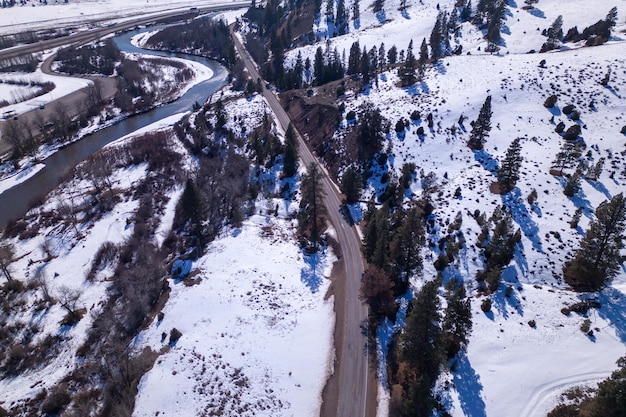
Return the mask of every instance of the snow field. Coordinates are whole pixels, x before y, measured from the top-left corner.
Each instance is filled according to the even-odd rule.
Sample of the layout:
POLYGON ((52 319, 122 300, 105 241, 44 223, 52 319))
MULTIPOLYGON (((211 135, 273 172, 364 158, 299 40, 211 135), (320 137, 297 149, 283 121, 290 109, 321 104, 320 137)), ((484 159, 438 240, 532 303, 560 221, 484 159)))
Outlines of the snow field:
POLYGON ((170 339, 162 340, 162 332, 168 333, 174 326, 184 334, 142 379, 134 415, 204 415, 220 408, 225 415, 300 416, 315 416, 319 414, 321 395, 331 361, 332 334, 334 326, 332 299, 323 299, 330 282, 325 279, 329 274, 333 256, 329 252, 317 257, 304 256, 293 239, 293 226, 290 222, 274 217, 255 215, 238 228, 230 230, 209 246, 208 253, 191 265, 190 278, 200 281, 196 285, 186 286, 180 281, 171 281, 172 290, 162 321, 154 323, 138 336, 135 346, 140 350, 144 345, 159 351, 170 339))

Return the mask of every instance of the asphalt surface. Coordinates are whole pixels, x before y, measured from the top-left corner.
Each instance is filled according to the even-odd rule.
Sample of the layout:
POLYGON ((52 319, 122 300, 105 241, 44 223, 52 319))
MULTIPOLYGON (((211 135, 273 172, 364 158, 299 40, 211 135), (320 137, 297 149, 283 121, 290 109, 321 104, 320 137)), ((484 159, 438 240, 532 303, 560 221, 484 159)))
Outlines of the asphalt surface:
MULTIPOLYGON (((342 340, 336 340, 337 363, 335 370, 338 380, 338 388, 336 417, 363 417, 371 415, 376 410, 371 410, 373 398, 368 400, 368 392, 375 391, 367 387, 370 382, 367 340, 361 329, 361 325, 367 322, 367 308, 359 299, 360 282, 364 268, 364 264, 360 248, 361 242, 355 226, 350 226, 345 220, 340 212, 340 194, 336 185, 332 182, 325 169, 311 152, 298 132, 300 159, 305 166, 316 162, 324 174, 323 185, 326 196, 324 200, 332 223, 335 229, 342 253, 342 258, 345 268, 345 298, 339 301, 344 303, 343 308, 336 309, 336 326, 343 326, 342 340)), ((284 110, 275 94, 264 86, 263 94, 285 131, 290 123, 290 118, 284 110)), ((252 59, 237 37, 233 35, 236 46, 253 80, 261 78, 252 59)))

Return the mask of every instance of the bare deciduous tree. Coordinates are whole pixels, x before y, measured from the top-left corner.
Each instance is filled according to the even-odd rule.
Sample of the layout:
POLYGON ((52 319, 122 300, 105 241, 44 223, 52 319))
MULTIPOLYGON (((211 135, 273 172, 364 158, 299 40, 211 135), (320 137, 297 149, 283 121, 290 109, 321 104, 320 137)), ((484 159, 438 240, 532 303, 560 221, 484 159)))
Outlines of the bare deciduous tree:
POLYGON ((13 245, 9 243, 2 243, 0 246, 0 270, 6 278, 10 283, 13 279, 11 275, 9 266, 12 262, 15 251, 13 245))

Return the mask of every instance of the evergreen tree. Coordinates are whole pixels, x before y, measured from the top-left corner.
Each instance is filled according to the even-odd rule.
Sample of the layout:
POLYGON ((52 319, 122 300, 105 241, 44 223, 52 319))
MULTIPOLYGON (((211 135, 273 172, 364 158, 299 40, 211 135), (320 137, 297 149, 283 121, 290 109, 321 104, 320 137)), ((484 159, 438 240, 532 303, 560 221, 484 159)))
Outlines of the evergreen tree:
MULTIPOLYGON (((492 269, 500 269, 507 266, 513 260, 515 245, 521 241, 521 232, 518 228, 515 232, 513 225, 513 221, 510 212, 502 210, 496 210, 492 219, 495 225, 492 236, 485 248, 485 258, 487 262, 487 270, 492 269)), ((492 290, 498 289, 496 285, 492 290)))
POLYGON ((406 87, 412 85, 416 82, 416 61, 415 57, 413 53, 413 40, 411 40, 409 44, 407 49, 406 58, 404 64, 400 69, 400 73, 401 85, 406 87))
POLYGON ((439 13, 435 24, 431 32, 430 38, 431 56, 432 60, 435 61, 439 59, 442 55, 442 30, 441 23, 442 25, 441 17, 441 13, 439 13))
POLYGON ((199 240, 201 247, 204 243, 204 223, 207 219, 208 215, 208 207, 206 201, 197 185, 192 179, 188 179, 184 190, 178 205, 178 212, 185 223, 189 221, 189 226, 192 234, 199 240))
POLYGON ((360 7, 359 0, 355 0, 353 4, 353 11, 352 16, 353 20, 359 20, 360 18, 360 7))
POLYGON ((548 40, 542 45, 540 53, 558 48, 563 38, 563 31, 562 29, 563 19, 561 15, 559 15, 548 29, 546 33, 548 40))
POLYGON ((587 169, 582 160, 578 166, 576 170, 568 179, 564 188, 564 194, 569 197, 573 197, 580 190, 581 186, 581 180, 583 172, 587 169))
POLYGON ((397 60, 397 49, 395 45, 391 45, 393 46, 389 49, 387 56, 389 65, 393 65, 396 64, 397 60))
MULTIPOLYGON (((411 385, 417 383, 421 388, 422 393, 419 397, 425 400, 432 399, 432 389, 439 374, 440 367, 444 359, 443 350, 442 332, 440 324, 441 319, 440 312, 440 301, 438 295, 438 282, 429 280, 421 289, 410 303, 407 313, 406 325, 400 338, 400 348, 401 356, 407 365, 407 371, 413 373, 411 385)), ((411 411, 411 407, 407 407, 411 415, 431 415, 433 409, 427 410, 428 414, 414 414, 415 411, 411 411)), ((414 392, 410 395, 411 387, 407 391, 405 388, 405 398, 415 398, 414 392)))
POLYGON ((425 37, 423 40, 421 44, 419 57, 418 64, 420 78, 424 77, 425 68, 426 64, 428 61, 429 56, 428 55, 428 48, 425 37))
POLYGON ((285 141, 283 165, 283 173, 285 177, 291 177, 296 174, 298 166, 298 147, 299 147, 296 135, 295 129, 292 123, 290 123, 285 136, 285 141))
POLYGON ((513 189, 519 179, 519 171, 522 162, 520 138, 515 138, 507 150, 505 157, 497 174, 499 184, 500 182, 501 190, 505 193, 513 189))
POLYGON ((595 214, 596 220, 591 223, 573 259, 564 266, 564 280, 576 290, 587 291, 595 291, 604 287, 619 271, 620 259, 620 252, 624 247, 623 241, 626 230, 626 202, 622 193, 615 195, 610 201, 605 201, 598 206, 595 214))
POLYGON ((472 18, 472 9, 471 0, 469 0, 465 6, 463 8, 460 14, 460 17, 461 21, 465 22, 469 22, 472 18))
POLYGON ((358 40, 351 45, 349 54, 347 72, 348 75, 354 75, 359 73, 361 69, 361 49, 358 40))
POLYGON ((335 20, 335 24, 337 32, 340 36, 346 34, 348 31, 348 19, 347 12, 345 6, 345 0, 338 0, 337 11, 335 20))
POLYGON ((375 14, 380 12, 383 11, 384 11, 385 0, 375 0, 373 6, 373 11, 375 14))
POLYGON ((420 272, 422 268, 422 260, 419 247, 424 243, 424 233, 420 215, 417 208, 413 207, 404 214, 401 224, 394 236, 390 249, 392 253, 393 260, 399 276, 404 277, 404 281, 408 283, 408 279, 412 274, 420 272))
POLYGON ((563 170, 568 169, 573 167, 580 156, 580 153, 577 148, 575 143, 571 141, 563 141, 560 151, 557 154, 555 159, 552 163, 552 169, 559 169, 559 176, 563 176, 563 170))
POLYGON ((360 198, 363 188, 363 179, 360 172, 357 168, 353 167, 349 167, 344 173, 341 180, 341 189, 342 193, 346 196, 346 203, 351 204, 357 203, 360 198))
POLYGON ((467 297, 465 289, 462 284, 458 286, 449 290, 446 296, 447 302, 442 327, 446 347, 446 351, 448 358, 452 358, 462 349, 468 344, 468 337, 472 329, 472 315, 470 299, 467 297))
POLYGON ((497 45, 501 42, 501 30, 505 15, 506 2, 503 0, 497 0, 496 2, 497 4, 491 13, 489 20, 487 31, 487 40, 497 45))
POLYGON ((298 216, 298 224, 300 232, 308 238, 313 244, 313 250, 317 251, 318 246, 326 213, 326 208, 323 201, 324 193, 322 182, 322 175, 316 163, 311 163, 307 168, 307 172, 302 176, 301 187, 301 192, 302 196, 300 204, 300 210, 298 216))
POLYGON ((468 141, 468 145, 471 149, 478 150, 482 150, 491 129, 491 119, 492 115, 491 106, 491 96, 488 96, 480 109, 478 117, 474 124, 468 141))
POLYGON ((603 170, 605 159, 606 158, 602 157, 598 159, 598 161, 594 165, 589 168, 586 177, 591 180, 596 181, 600 176, 603 170))
POLYGON ((324 69, 324 64, 323 51, 321 47, 318 47, 315 55, 313 67, 314 69, 314 77, 317 85, 323 84, 322 79, 323 81, 324 69))
POLYGON ((386 65, 386 54, 385 47, 384 43, 381 43, 378 49, 378 63, 381 70, 382 71, 383 71, 386 65))
POLYGON ((370 58, 368 53, 367 52, 366 47, 363 47, 363 49, 361 57, 361 70, 363 85, 367 85, 369 83, 370 79, 370 58))

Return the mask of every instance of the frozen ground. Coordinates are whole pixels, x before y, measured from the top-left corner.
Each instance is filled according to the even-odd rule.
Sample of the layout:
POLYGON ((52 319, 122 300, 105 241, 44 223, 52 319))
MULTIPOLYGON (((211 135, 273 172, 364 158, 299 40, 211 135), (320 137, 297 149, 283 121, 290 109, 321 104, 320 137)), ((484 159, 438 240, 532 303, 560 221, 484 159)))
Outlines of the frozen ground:
POLYGON ((48 1, 48 5, 43 5, 37 1, 30 0, 23 6, 18 6, 2 10, 0 18, 0 35, 32 30, 55 28, 72 25, 79 26, 100 20, 115 22, 120 22, 132 17, 143 16, 163 11, 215 5, 228 4, 233 2, 218 0, 199 0, 195 1, 183 0, 105 0, 96 2, 89 0, 71 0, 66 3, 59 0, 48 1))
POLYGON ((200 283, 187 287, 180 281, 173 280, 170 300, 164 309, 164 319, 154 323, 136 339, 136 347, 150 346, 156 351, 169 342, 161 337, 176 327, 184 335, 157 362, 141 382, 134 416, 208 415, 219 409, 226 415, 253 416, 318 416, 322 391, 332 358, 332 334, 334 323, 332 299, 324 300, 332 255, 304 256, 294 241, 292 223, 270 216, 256 215, 209 246, 208 253, 197 261, 179 266, 200 283))
MULTIPOLYGON (((401 166, 408 161, 417 165, 417 180, 411 187, 411 193, 419 197, 422 193, 421 173, 435 173, 438 185, 434 200, 437 228, 429 238, 435 242, 444 237, 447 227, 459 212, 463 220, 461 229, 469 246, 444 275, 462 279, 473 298, 474 328, 466 356, 462 357, 457 370, 448 377, 454 388, 447 400, 453 416, 543 416, 555 406, 561 392, 578 384, 592 384, 608 376, 615 367, 615 361, 626 353, 626 295, 623 291, 626 274, 624 266, 612 286, 598 295, 603 307, 590 312, 591 327, 598 329, 591 338, 579 330, 584 318, 574 313, 566 317, 559 310, 580 300, 582 296, 566 290, 560 278, 563 265, 576 248, 599 203, 626 189, 624 145, 626 138, 619 130, 626 124, 626 60, 624 56, 624 2, 601 2, 541 0, 532 11, 521 10, 522 2, 509 2, 500 54, 484 54, 486 43, 477 27, 464 23, 451 45, 463 45, 463 55, 444 58, 428 69, 424 81, 402 89, 395 71, 384 72, 365 92, 345 96, 346 112, 359 109, 362 104, 373 103, 391 123, 391 132, 383 149, 391 146, 392 154, 382 172, 388 170, 400 175, 401 166), (481 229, 471 215, 476 209, 489 215, 501 204, 512 210, 515 228, 521 228, 523 238, 513 262, 504 273, 505 284, 515 288, 510 298, 504 296, 504 285, 493 295, 494 313, 486 315, 480 309, 482 298, 476 296, 475 274, 484 265, 474 245, 481 229), (550 175, 549 170, 563 140, 553 131, 560 120, 568 127, 577 122, 582 127, 588 162, 593 165, 601 156, 607 159, 603 175, 596 181, 583 180, 582 189, 573 199, 563 195, 564 179, 550 175), (546 38, 540 32, 563 14, 563 31, 577 25, 580 30, 604 18, 613 5, 618 7, 619 18, 613 37, 607 45, 588 49, 571 43, 549 54, 527 54, 533 49, 538 51, 546 38), (504 196, 493 194, 488 187, 496 181, 495 172, 510 142, 517 137, 522 138, 524 162, 516 189, 504 196), (492 96, 492 131, 482 152, 472 152, 466 145, 473 121, 488 94, 492 96), (422 115, 398 135, 393 128, 400 118, 407 120, 415 109, 422 115), (560 111, 566 104, 573 104, 582 112, 580 121, 572 121, 560 111), (577 229, 571 229, 568 223, 577 207, 582 207, 584 215, 577 229), (560 97, 556 109, 543 108, 544 100, 553 93, 560 97), (606 88, 599 83, 610 67, 613 78, 606 88), (540 195, 532 206, 525 199, 534 188, 540 195), (431 112, 435 123, 430 130, 425 118, 431 112), (467 118, 462 126, 457 123, 461 114, 467 118), (416 134, 419 127, 426 129, 423 136, 416 134), (537 328, 530 328, 528 321, 535 320, 537 328), (453 197, 459 188, 460 198, 453 197)), ((437 14, 437 4, 450 11, 454 2, 426 1, 412 3, 404 13, 397 11, 399 2, 385 1, 385 15, 373 15, 371 8, 361 4, 361 21, 350 23, 351 34, 330 39, 330 47, 347 54, 354 40, 369 49, 383 42, 387 51, 393 44, 402 51, 412 38, 416 55, 423 37, 428 40, 437 14)), ((437 249, 423 251, 426 271, 414 284, 437 276, 433 264, 439 253, 437 249)), ((318 45, 302 47, 288 53, 288 62, 293 62, 298 51, 312 59, 317 46, 325 47, 324 39, 318 45)), ((327 34, 327 27, 323 17, 312 27, 321 38, 327 34)), ((387 395, 383 391, 380 398, 379 416, 386 416, 387 395)), ((370 192, 374 194, 380 185, 376 176, 370 182, 370 192)), ((338 140, 350 126, 345 122, 335 136, 338 140)), ((381 332, 389 337, 390 327, 381 332)))

